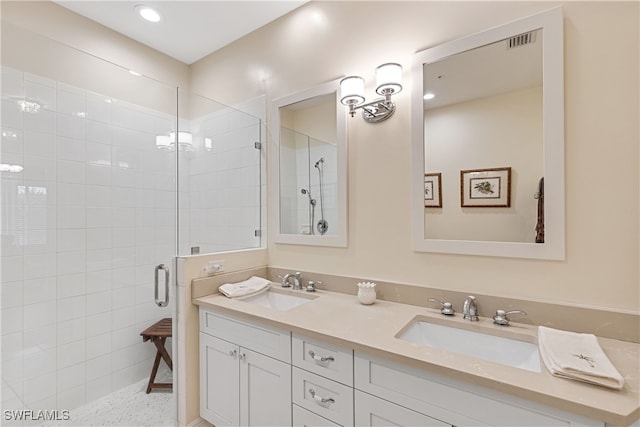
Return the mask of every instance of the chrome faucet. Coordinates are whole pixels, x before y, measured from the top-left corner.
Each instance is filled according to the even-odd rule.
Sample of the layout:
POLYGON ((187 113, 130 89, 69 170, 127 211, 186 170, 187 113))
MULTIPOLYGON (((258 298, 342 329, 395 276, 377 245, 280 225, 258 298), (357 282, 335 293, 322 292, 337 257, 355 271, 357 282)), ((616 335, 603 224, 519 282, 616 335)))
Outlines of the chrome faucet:
POLYGON ((302 279, 301 274, 300 272, 296 272, 295 274, 291 273, 287 273, 285 276, 281 277, 282 279, 282 287, 292 287, 293 290, 300 290, 301 288, 302 279), (293 283, 291 283, 291 280, 293 280, 293 283))
POLYGON ((471 321, 479 321, 477 306, 475 299, 475 296, 468 296, 465 300, 463 306, 463 319, 471 321))

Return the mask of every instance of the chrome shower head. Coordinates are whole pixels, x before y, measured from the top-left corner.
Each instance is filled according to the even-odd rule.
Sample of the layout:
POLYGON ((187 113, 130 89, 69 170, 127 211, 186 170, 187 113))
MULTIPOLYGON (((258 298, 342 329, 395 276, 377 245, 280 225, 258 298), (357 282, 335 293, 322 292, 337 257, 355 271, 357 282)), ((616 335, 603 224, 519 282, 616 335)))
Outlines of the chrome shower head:
POLYGON ((324 161, 325 161, 323 157, 322 157, 315 163, 314 167, 318 168, 320 163, 324 163, 324 161))

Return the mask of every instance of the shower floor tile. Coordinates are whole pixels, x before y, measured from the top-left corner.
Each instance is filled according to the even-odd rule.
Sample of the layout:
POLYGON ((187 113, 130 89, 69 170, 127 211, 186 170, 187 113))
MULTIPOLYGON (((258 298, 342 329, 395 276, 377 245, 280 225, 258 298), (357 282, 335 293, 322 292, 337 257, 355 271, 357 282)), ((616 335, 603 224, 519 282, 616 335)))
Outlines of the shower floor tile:
MULTIPOLYGON (((100 426, 139 427, 172 427, 176 425, 176 420, 174 394, 168 391, 160 390, 155 390, 146 395, 147 378, 101 398, 95 401, 70 411, 70 419, 66 421, 47 422, 43 427, 100 426)), ((159 381, 164 382, 171 382, 171 372, 167 370, 158 375, 159 381)))

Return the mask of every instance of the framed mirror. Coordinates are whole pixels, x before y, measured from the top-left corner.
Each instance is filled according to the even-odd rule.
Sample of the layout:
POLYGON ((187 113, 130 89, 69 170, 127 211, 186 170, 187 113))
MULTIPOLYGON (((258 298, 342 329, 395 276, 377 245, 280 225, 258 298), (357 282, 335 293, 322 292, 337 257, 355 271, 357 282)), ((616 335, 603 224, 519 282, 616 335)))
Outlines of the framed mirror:
POLYGON ((339 107, 338 95, 339 79, 310 89, 274 100, 271 114, 276 153, 272 158, 274 166, 272 180, 275 184, 277 205, 272 225, 276 231, 274 238, 276 243, 347 247, 347 156, 346 119, 343 109, 339 107))
POLYGON ((416 53, 412 67, 412 216, 413 246, 416 251, 507 257, 563 260, 565 255, 564 191, 563 15, 560 7, 416 53))

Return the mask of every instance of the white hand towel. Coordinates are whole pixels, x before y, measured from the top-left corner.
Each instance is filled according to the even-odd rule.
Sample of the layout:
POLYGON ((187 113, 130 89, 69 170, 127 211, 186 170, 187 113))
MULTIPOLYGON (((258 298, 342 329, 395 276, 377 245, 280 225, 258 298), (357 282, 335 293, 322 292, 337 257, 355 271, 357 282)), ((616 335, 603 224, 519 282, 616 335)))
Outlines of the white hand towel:
POLYGON ((252 276, 251 278, 241 282, 224 284, 219 287, 219 292, 230 298, 236 298, 260 293, 266 290, 270 287, 270 282, 266 279, 256 276, 252 276))
POLYGON ((595 336, 591 334, 581 334, 539 326, 538 331, 538 343, 542 360, 549 371, 556 376, 572 379, 616 389, 623 389, 624 379, 607 357, 601 348, 595 336))

